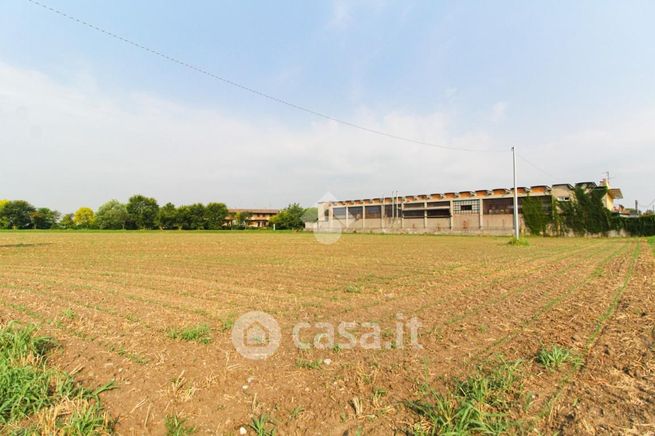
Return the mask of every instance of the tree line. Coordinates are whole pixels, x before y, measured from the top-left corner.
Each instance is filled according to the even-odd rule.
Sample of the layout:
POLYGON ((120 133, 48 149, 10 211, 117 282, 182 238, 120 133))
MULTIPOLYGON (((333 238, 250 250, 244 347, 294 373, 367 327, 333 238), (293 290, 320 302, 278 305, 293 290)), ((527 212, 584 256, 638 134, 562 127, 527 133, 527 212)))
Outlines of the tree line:
MULTIPOLYGON (((199 203, 177 206, 169 202, 160 207, 156 199, 140 195, 133 195, 126 204, 115 200, 110 200, 99 207, 96 211, 87 207, 82 207, 73 213, 63 214, 45 207, 37 208, 25 200, 0 200, 0 229, 83 229, 146 230, 150 229, 173 230, 203 230, 242 229, 247 228, 252 214, 246 211, 240 211, 231 215, 225 203, 215 202, 206 204, 199 203)), ((314 215, 313 208, 305 209, 295 202, 271 218, 271 224, 275 224, 277 229, 299 229, 304 227, 304 218, 314 215)))

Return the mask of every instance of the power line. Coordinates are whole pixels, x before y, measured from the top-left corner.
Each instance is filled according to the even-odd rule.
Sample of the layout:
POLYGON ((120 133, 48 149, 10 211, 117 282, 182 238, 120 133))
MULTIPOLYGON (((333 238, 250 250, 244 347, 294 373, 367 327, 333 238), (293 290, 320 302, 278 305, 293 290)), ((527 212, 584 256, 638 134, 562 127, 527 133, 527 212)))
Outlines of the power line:
POLYGON ((496 153, 507 152, 503 150, 475 149, 438 144, 401 136, 364 126, 345 120, 330 115, 289 101, 266 93, 226 78, 213 73, 207 70, 136 42, 110 31, 35 0, 26 0, 29 2, 44 9, 99 32, 105 35, 142 50, 166 60, 232 86, 261 97, 297 110, 356 129, 380 136, 415 144, 450 150, 479 153, 483 152, 496 153))
POLYGON ((546 175, 552 178, 552 179, 556 179, 556 177, 547 171, 536 165, 519 154, 517 152, 517 157, 529 165, 546 175))

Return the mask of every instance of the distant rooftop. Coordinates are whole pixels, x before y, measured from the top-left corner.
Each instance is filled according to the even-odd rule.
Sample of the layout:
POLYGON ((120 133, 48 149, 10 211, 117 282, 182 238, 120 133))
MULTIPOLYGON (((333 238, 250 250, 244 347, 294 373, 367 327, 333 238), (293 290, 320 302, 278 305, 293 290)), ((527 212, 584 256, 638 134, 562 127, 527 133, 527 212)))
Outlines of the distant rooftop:
POLYGON ((280 210, 278 209, 260 209, 256 208, 252 209, 244 208, 237 208, 233 209, 228 209, 229 214, 230 213, 247 212, 257 214, 276 214, 280 212, 280 210))
MULTIPOLYGON (((514 188, 494 188, 492 189, 485 189, 458 191, 441 193, 421 194, 405 195, 365 198, 331 201, 322 202, 324 203, 339 204, 357 202, 376 202, 396 198, 402 201, 408 201, 434 199, 467 198, 482 197, 498 195, 507 195, 512 194, 514 188)), ((546 185, 521 186, 517 187, 517 192, 521 195, 526 195, 532 192, 548 194, 554 188, 558 188, 563 187, 570 190, 580 187, 588 189, 594 189, 603 187, 607 185, 606 181, 602 180, 599 184, 592 182, 579 182, 574 184, 566 183, 553 184, 552 186, 546 185)), ((615 199, 622 199, 623 195, 619 188, 609 188, 609 195, 615 199)))

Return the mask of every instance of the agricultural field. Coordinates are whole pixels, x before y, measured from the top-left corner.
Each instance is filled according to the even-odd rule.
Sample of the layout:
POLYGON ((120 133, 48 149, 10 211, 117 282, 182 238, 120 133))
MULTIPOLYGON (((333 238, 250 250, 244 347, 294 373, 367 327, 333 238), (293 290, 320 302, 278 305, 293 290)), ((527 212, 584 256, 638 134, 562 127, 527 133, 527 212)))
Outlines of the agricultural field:
MULTIPOLYGON (((528 246, 508 246, 506 238, 348 234, 332 245, 318 243, 311 234, 291 233, 97 232, 23 232, 0 232, 0 325, 13 321, 36 326, 35 334, 52 337, 58 345, 48 352, 47 366, 71 375, 78 384, 97 394, 102 406, 101 427, 122 434, 362 434, 515 433, 533 430, 551 433, 655 433, 655 267, 652 242, 644 239, 533 238, 528 246), (266 359, 250 360, 234 349, 232 333, 239 316, 250 311, 263 311, 275 318, 281 330, 280 347, 266 359), (356 323, 351 334, 363 340, 352 348, 339 334, 332 343, 321 335, 327 324, 337 327, 342 322, 356 323), (376 331, 365 322, 379 326, 380 347, 363 347, 364 334, 376 331), (410 344, 410 319, 418 321, 416 343, 410 344), (295 344, 291 334, 302 324, 302 348, 295 344)), ((57 411, 47 404, 39 417, 11 421, 0 409, 0 429, 45 425, 56 426, 57 411)))

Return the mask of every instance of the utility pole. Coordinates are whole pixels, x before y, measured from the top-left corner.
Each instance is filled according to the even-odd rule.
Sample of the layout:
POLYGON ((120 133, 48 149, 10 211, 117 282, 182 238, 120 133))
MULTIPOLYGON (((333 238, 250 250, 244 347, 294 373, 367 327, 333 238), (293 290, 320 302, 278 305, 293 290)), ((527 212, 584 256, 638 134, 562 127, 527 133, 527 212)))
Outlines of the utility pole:
POLYGON ((392 191, 392 200, 393 198, 392 205, 392 211, 393 221, 394 225, 397 217, 397 205, 396 207, 397 199, 397 191, 392 191))
POLYGON ((516 159, 516 152, 515 147, 512 147, 513 167, 513 183, 514 187, 513 196, 513 208, 514 230, 514 237, 518 240, 520 236, 519 226, 518 203, 517 182, 516 159))

